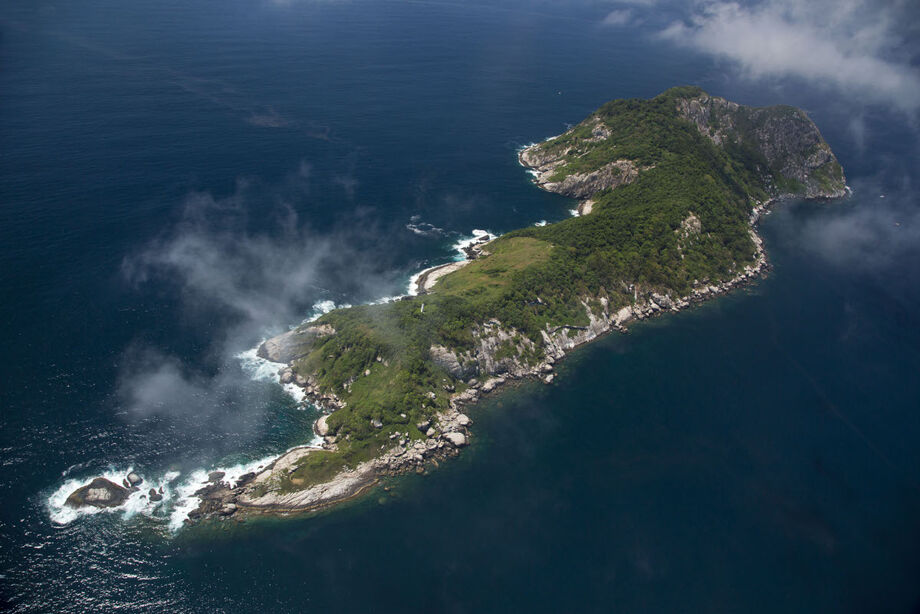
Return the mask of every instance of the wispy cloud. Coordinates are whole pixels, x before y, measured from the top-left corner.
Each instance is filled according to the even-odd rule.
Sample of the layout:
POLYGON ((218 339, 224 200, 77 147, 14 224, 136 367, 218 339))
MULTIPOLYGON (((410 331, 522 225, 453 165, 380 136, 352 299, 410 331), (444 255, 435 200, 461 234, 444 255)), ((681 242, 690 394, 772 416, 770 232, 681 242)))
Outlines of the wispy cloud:
POLYGON ((206 323, 211 333, 210 369, 192 368, 175 357, 144 345, 132 346, 125 353, 118 394, 130 415, 139 419, 154 415, 169 418, 198 414, 205 418, 243 396, 235 356, 269 334, 280 332, 303 319, 318 300, 329 298, 328 287, 356 298, 374 298, 395 292, 399 279, 386 264, 386 256, 375 251, 382 233, 371 224, 355 224, 346 229, 332 229, 317 234, 302 220, 290 201, 307 193, 312 174, 311 164, 304 162, 279 186, 265 188, 255 182, 240 181, 234 193, 221 198, 205 192, 189 194, 177 223, 122 263, 123 278, 138 288, 150 285, 158 288, 169 287, 178 292, 190 323, 206 323))
POLYGON ((607 15, 602 22, 604 25, 611 26, 622 26, 628 24, 632 18, 632 11, 625 9, 616 9, 607 14, 607 15))
POLYGON ((854 202, 837 206, 828 213, 806 223, 798 230, 798 240, 804 248, 829 263, 858 271, 883 269, 899 262, 914 262, 920 252, 920 214, 911 180, 905 176, 897 187, 884 188, 877 180, 858 181, 854 187, 854 202))
POLYGON ((684 17, 672 21, 660 34, 665 40, 733 62, 747 76, 753 78, 773 78, 794 77, 837 90, 864 103, 884 104, 912 114, 920 108, 920 72, 910 63, 911 47, 917 45, 907 24, 918 18, 918 9, 905 1, 869 2, 865 0, 764 0, 746 4, 720 1, 696 3, 684 17))

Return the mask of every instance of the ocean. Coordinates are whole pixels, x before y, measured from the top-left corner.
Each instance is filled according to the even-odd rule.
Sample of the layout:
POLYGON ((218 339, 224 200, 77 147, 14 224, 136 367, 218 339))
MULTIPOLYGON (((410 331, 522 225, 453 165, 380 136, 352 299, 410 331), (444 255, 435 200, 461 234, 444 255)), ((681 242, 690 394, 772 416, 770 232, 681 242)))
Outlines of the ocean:
POLYGON ((903 116, 881 108, 860 111, 858 131, 846 99, 814 84, 742 79, 724 64, 656 38, 654 22, 618 30, 603 25, 604 3, 195 0, 142 3, 37 0, 0 6, 0 333, 3 347, 0 428, 0 608, 15 612, 149 611, 154 612, 510 612, 916 612, 920 607, 920 201, 916 131, 903 116), (404 294, 414 273, 457 257, 456 245, 482 231, 496 233, 568 217, 574 202, 536 189, 515 157, 520 146, 560 133, 611 98, 652 96, 677 84, 693 84, 743 104, 793 104, 807 109, 844 166, 853 194, 843 202, 780 202, 760 224, 773 269, 765 280, 699 307, 635 325, 578 349, 561 364, 554 384, 525 383, 472 407, 473 443, 460 457, 420 475, 392 479, 356 501, 316 514, 183 527, 195 485, 217 467, 240 474, 309 439, 316 410, 301 408, 251 353, 258 342, 336 305, 364 303, 404 294), (166 495, 156 508, 136 495, 124 511, 79 515, 61 504, 72 488, 101 473, 118 478, 133 469, 166 495))

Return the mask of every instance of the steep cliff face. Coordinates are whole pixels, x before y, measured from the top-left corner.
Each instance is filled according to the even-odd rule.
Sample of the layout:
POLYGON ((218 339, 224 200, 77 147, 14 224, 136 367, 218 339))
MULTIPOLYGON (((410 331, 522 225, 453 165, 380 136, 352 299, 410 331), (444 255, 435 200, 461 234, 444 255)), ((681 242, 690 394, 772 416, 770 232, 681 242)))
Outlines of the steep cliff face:
MULTIPOLYGON (((691 123, 701 135, 745 164, 756 176, 761 188, 771 197, 799 196, 806 198, 833 198, 845 195, 845 179, 842 168, 817 128, 804 111, 787 106, 749 107, 707 94, 697 88, 679 88, 665 93, 659 99, 671 106, 669 112, 691 123)), ((612 122, 618 115, 605 106, 584 121, 559 136, 520 151, 520 163, 534 170, 536 183, 544 189, 574 198, 587 199, 599 192, 634 182, 642 172, 655 166, 641 160, 642 151, 631 148, 640 155, 630 158, 630 146, 624 147, 618 127, 612 122)), ((637 126, 635 132, 645 128, 637 126)))
POLYGON ((697 96, 677 99, 677 110, 681 117, 693 123, 702 134, 719 146, 736 148, 758 167, 764 186, 773 197, 800 196, 807 198, 833 198, 845 195, 845 179, 842 168, 815 124, 802 110, 786 106, 751 108, 703 93, 697 96))

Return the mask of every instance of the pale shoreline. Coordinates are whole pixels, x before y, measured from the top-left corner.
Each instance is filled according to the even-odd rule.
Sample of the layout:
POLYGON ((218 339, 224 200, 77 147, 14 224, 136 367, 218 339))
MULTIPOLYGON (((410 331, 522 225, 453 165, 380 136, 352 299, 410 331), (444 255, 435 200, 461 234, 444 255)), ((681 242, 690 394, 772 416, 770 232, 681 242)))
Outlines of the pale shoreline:
POLYGON ((435 266, 424 270, 415 278, 414 283, 413 294, 418 295, 425 294, 431 291, 438 280, 442 277, 463 267, 471 262, 471 260, 463 260, 435 266))

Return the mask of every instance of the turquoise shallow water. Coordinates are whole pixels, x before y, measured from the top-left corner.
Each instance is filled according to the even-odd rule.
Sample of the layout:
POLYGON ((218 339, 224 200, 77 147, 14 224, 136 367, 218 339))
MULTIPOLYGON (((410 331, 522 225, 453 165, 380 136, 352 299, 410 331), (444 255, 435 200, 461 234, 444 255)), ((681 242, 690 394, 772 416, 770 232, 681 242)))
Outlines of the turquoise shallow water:
POLYGON ((723 67, 656 41, 642 28, 614 33, 597 26, 599 7, 429 3, 164 3, 141 5, 99 2, 11 4, 0 9, 0 136, 0 318, 4 348, 0 397, 0 599, 10 611, 331 611, 912 612, 920 605, 920 418, 920 271, 917 244, 916 140, 901 118, 872 112, 862 149, 850 135, 847 102, 806 87, 780 89, 732 79, 723 67), (236 355, 307 314, 320 302, 352 303, 400 293, 413 271, 453 257, 451 245, 477 228, 498 232, 567 215, 573 203, 535 189, 514 158, 518 146, 559 132, 609 98, 653 95, 676 83, 693 83, 746 104, 785 102, 807 107, 847 170, 855 195, 844 203, 783 203, 761 224, 774 270, 765 281, 697 309, 643 323, 578 350, 561 365, 555 385, 524 384, 474 408, 474 444, 428 476, 403 477, 351 504, 319 515, 170 532, 167 513, 98 515, 54 525, 48 499, 67 481, 134 467, 151 480, 259 459, 302 441, 314 414, 300 410, 275 384, 251 380, 236 355))

